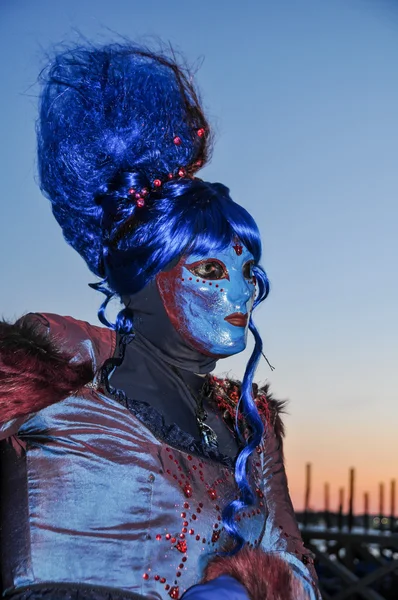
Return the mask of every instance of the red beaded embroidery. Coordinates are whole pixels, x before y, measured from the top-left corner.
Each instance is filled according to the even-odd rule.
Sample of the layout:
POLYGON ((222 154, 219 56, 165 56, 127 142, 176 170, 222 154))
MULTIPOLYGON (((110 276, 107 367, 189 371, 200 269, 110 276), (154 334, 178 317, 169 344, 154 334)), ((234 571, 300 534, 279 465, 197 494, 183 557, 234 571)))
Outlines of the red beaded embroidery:
MULTIPOLYGON (((230 380, 223 380, 212 376, 210 379, 212 398, 211 398, 224 417, 229 416, 229 420, 235 424, 237 406, 240 396, 240 390, 237 383, 230 380)), ((268 426, 271 424, 271 411, 266 396, 260 393, 255 398, 255 403, 258 411, 265 425, 268 426)), ((239 414, 239 420, 244 427, 242 415, 239 414)))
POLYGON ((175 546, 178 551, 182 553, 186 553, 187 551, 187 542, 184 540, 182 540, 178 542, 176 546, 175 546))
MULTIPOLYGON (((187 498, 194 496, 193 482, 199 479, 204 483, 204 491, 211 502, 210 507, 207 499, 207 509, 213 507, 219 514, 214 515, 211 536, 207 539, 193 529, 191 525, 198 524, 195 530, 200 529, 201 514, 206 502, 195 502, 193 506, 188 502, 183 502, 179 512, 181 519, 180 532, 167 533, 163 531, 155 536, 157 541, 166 540, 171 544, 171 548, 180 557, 176 565, 174 586, 165 585, 165 589, 170 590, 169 595, 173 598, 179 598, 179 589, 177 585, 177 579, 185 574, 182 570, 186 565, 188 549, 187 537, 192 545, 194 539, 201 544, 203 552, 206 544, 216 544, 223 532, 221 510, 220 506, 214 502, 220 497, 224 497, 224 491, 216 489, 229 481, 233 474, 225 467, 219 472, 222 476, 205 482, 206 473, 205 466, 196 456, 188 455, 186 463, 176 458, 176 454, 172 448, 166 447, 168 464, 172 468, 166 470, 167 474, 178 482, 182 493, 187 498)), ((236 407, 240 397, 240 389, 237 383, 228 380, 224 381, 213 377, 209 379, 210 398, 225 417, 226 413, 234 418, 236 407)), ((260 413, 268 419, 269 412, 267 400, 264 395, 256 399, 256 404, 260 405, 260 413)), ((237 516, 237 520, 248 518, 260 513, 259 509, 237 516)), ((165 584, 166 578, 160 578, 161 573, 151 577, 156 581, 165 584)), ((142 577, 147 580, 150 576, 146 572, 142 577)), ((262 497, 257 483, 258 496, 262 497)), ((258 505, 264 505, 260 501, 258 505)), ((176 507, 178 511, 178 503, 176 507)))
POLYGON ((189 498, 190 497, 192 496, 193 491, 191 485, 187 483, 187 484, 184 485, 183 490, 185 496, 189 498))

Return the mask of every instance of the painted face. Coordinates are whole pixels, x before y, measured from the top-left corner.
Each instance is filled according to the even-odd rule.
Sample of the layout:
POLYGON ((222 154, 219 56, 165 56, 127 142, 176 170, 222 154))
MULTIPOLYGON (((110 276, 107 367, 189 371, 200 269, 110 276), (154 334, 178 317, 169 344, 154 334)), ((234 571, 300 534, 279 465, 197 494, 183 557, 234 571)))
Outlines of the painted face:
POLYGON ((190 345, 204 354, 216 357, 226 356, 238 353, 245 348, 249 318, 255 295, 255 281, 252 274, 253 256, 243 245, 233 242, 230 247, 215 254, 206 256, 195 254, 185 255, 173 269, 159 273, 156 278, 159 291, 168 316, 174 327, 190 345))

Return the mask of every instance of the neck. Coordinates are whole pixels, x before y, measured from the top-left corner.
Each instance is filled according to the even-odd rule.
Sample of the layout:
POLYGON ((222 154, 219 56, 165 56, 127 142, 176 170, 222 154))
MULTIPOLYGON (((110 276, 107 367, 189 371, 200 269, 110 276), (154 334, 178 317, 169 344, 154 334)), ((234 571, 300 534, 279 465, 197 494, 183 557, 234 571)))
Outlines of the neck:
POLYGON ((132 296, 123 299, 125 304, 134 313, 134 329, 136 336, 135 343, 160 360, 180 369, 201 375, 205 375, 213 370, 217 364, 214 357, 206 356, 194 348, 187 342, 182 337, 176 330, 169 319, 158 291, 156 283, 153 279, 143 290, 132 296))

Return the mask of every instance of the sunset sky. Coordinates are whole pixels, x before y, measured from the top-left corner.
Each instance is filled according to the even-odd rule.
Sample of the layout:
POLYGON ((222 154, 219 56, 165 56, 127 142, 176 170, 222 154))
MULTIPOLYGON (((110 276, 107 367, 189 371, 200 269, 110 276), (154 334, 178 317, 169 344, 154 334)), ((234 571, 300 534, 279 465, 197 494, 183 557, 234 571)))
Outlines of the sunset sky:
MULTIPOLYGON (((337 506, 338 487, 347 486, 349 467, 357 467, 357 511, 363 510, 363 491, 370 491, 372 508, 376 510, 378 485, 398 476, 398 319, 397 315, 398 209, 398 4, 384 0, 193 0, 111 0, 0 0, 1 93, 0 98, 0 162, 2 176, 0 210, 1 292, 0 312, 10 319, 29 311, 65 313, 95 323, 101 296, 86 285, 95 280, 80 257, 66 243, 36 182, 35 130, 38 73, 45 63, 45 53, 61 42, 78 42, 82 35, 96 42, 117 40, 119 35, 146 42, 160 38, 183 52, 190 63, 200 67, 196 76, 216 137, 214 158, 201 177, 229 185, 233 197, 251 212, 260 226, 264 243, 263 263, 271 280, 272 292, 255 317, 264 340, 266 356, 276 368, 272 373, 263 360, 256 379, 271 382, 276 397, 288 399, 286 459, 292 497, 297 510, 303 506, 305 463, 312 462, 314 485, 311 501, 314 508, 322 508, 323 482, 330 481, 332 509, 337 506)), ((242 377, 248 353, 218 363, 218 370, 242 377)))

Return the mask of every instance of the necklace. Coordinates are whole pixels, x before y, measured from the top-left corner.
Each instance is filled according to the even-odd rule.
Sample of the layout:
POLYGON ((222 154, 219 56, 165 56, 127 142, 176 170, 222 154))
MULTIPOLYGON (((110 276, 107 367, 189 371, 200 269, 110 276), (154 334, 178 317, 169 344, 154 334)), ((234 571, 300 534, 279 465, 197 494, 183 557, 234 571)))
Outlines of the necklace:
MULTIPOLYGON (((206 386, 206 382, 202 388, 198 398, 196 400, 196 418, 198 426, 203 442, 209 447, 214 449, 218 449, 218 441, 217 436, 213 429, 205 422, 208 416, 208 415, 203 405, 203 397, 204 393, 203 391, 206 386)), ((188 391, 192 394, 191 390, 188 391)))
POLYGON ((203 400, 208 390, 208 377, 206 377, 198 395, 194 390, 193 390, 187 381, 185 381, 178 369, 174 366, 170 366, 177 377, 182 381, 189 393, 195 405, 195 415, 197 424, 201 438, 202 443, 210 449, 218 450, 219 445, 217 435, 213 429, 205 422, 208 416, 208 412, 204 409, 203 400))

